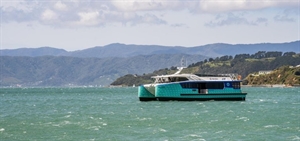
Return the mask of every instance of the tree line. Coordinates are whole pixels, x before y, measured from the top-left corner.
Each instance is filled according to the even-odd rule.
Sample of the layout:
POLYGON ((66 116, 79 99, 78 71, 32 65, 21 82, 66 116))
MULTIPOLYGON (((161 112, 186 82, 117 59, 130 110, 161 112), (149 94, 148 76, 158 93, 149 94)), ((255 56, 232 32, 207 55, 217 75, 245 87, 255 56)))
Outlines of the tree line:
MULTIPOLYGON (((252 55, 248 54, 238 54, 234 56, 227 55, 219 57, 206 59, 202 61, 189 65, 187 68, 183 69, 182 73, 206 74, 216 74, 235 73, 241 75, 243 79, 250 74, 256 72, 263 70, 273 70, 282 66, 290 65, 295 66, 300 64, 300 54, 296 54, 295 52, 287 52, 285 53, 273 51, 273 52, 260 51, 252 55)), ((159 75, 172 74, 176 72, 177 68, 173 66, 173 67, 157 70, 152 73, 145 74, 141 75, 131 75, 129 74, 119 78, 110 85, 125 85, 129 86, 136 85, 151 83, 151 76, 159 75)))
POLYGON ((235 61, 243 59, 260 59, 273 57, 277 58, 275 57, 289 56, 291 57, 297 54, 294 52, 285 52, 285 53, 277 51, 268 51, 270 52, 264 51, 258 51, 257 53, 253 54, 238 54, 234 56, 234 57, 230 55, 226 55, 219 57, 206 59, 202 61, 195 63, 192 64, 187 67, 189 67, 202 66, 200 65, 204 64, 208 62, 211 62, 216 61, 214 62, 223 61, 228 61, 235 60, 235 61))

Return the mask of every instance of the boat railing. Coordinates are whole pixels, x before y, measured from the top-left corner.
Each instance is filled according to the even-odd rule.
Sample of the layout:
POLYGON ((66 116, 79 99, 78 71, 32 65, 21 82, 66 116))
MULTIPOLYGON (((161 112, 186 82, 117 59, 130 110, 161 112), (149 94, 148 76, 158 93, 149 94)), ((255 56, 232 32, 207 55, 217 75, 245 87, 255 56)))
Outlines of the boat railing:
POLYGON ((240 79, 240 75, 231 73, 227 74, 196 74, 197 76, 202 77, 230 77, 232 81, 233 80, 239 80, 240 79))
POLYGON ((240 80, 240 75, 236 74, 222 74, 222 75, 230 77, 232 80, 240 80))

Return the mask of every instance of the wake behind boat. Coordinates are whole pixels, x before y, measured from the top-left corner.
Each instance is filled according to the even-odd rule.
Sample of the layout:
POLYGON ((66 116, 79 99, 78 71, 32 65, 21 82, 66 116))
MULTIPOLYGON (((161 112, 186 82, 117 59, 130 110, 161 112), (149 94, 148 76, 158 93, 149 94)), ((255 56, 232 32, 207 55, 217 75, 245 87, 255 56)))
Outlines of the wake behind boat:
POLYGON ((144 101, 157 100, 161 101, 170 100, 189 100, 187 101, 196 100, 240 100, 245 101, 247 93, 243 93, 240 86, 241 82, 238 78, 238 76, 233 74, 208 75, 194 74, 179 74, 181 69, 174 74, 168 75, 155 76, 151 77, 155 80, 153 84, 147 84, 139 86, 138 95, 140 101, 144 101))

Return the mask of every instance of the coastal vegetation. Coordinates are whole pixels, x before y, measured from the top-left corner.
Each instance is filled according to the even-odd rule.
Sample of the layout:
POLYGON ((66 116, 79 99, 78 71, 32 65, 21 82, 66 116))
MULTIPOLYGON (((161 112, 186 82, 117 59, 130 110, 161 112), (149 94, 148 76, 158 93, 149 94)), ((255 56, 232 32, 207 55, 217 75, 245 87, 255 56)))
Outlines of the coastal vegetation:
MULTIPOLYGON (((299 71, 297 68, 291 70, 287 69, 282 69, 279 67, 286 66, 296 66, 300 64, 300 54, 296 54, 295 52, 279 52, 275 51, 269 52, 264 51, 260 51, 254 54, 238 54, 234 56, 227 55, 219 57, 206 59, 202 61, 189 65, 187 68, 183 69, 181 73, 207 74, 225 74, 232 73, 241 75, 244 80, 244 84, 278 84, 299 85, 298 77, 299 71), (267 79, 258 77, 256 78, 249 76, 250 74, 264 70, 275 70, 282 70, 279 80, 275 80, 274 76, 278 77, 278 75, 274 74, 271 76, 265 76, 271 79, 267 79)), ((110 85, 120 85, 127 86, 138 85, 147 83, 151 82, 151 76, 167 74, 171 74, 175 72, 176 67, 172 67, 169 69, 167 68, 158 70, 148 74, 138 75, 129 75, 129 74, 119 78, 110 85)))
POLYGON ((300 66, 283 66, 271 71, 267 74, 260 74, 257 72, 253 74, 248 75, 244 80, 243 83, 245 85, 276 85, 295 86, 300 86, 300 66))

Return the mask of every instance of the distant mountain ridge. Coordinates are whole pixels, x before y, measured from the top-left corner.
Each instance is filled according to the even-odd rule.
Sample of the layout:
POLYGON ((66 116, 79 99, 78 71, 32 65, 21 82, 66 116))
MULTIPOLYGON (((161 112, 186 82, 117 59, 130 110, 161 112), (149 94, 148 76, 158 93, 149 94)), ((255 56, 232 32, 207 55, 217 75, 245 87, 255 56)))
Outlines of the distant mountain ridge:
POLYGON ((0 87, 3 86, 69 86, 108 85, 120 76, 127 74, 137 74, 141 75, 144 73, 152 72, 158 68, 167 68, 173 66, 179 66, 181 58, 184 56, 189 63, 194 63, 204 59, 206 57, 199 55, 173 54, 158 54, 156 55, 142 55, 125 58, 116 57, 112 58, 84 58, 65 56, 41 56, 37 57, 19 56, 0 56, 0 87))
POLYGON ((252 54, 262 50, 265 51, 273 51, 290 52, 288 51, 300 52, 300 41, 293 41, 295 42, 279 43, 270 43, 248 44, 231 44, 219 43, 211 44, 200 46, 192 47, 170 46, 148 45, 129 45, 117 43, 111 44, 104 46, 98 46, 86 49, 74 51, 66 51, 66 50, 49 47, 33 48, 5 49, 0 50, 0 56, 28 56, 32 57, 49 55, 50 56, 64 56, 81 57, 85 58, 90 57, 102 58, 111 57, 131 57, 141 55, 166 54, 180 54, 201 55, 209 57, 214 57, 226 55, 233 55, 245 53, 252 54))
POLYGON ((46 55, 53 56, 58 56, 63 54, 67 54, 68 53, 67 51, 63 49, 59 49, 51 47, 42 47, 38 48, 27 48, 9 49, 1 49, 0 52, 0 56, 28 56, 32 57, 43 56, 48 56, 46 55))
POLYGON ((128 74, 136 74, 141 75, 160 69, 180 66, 180 60, 184 57, 187 61, 187 65, 188 65, 217 56, 243 54, 253 54, 259 51, 300 52, 300 41, 294 41, 296 42, 282 43, 274 43, 251 44, 247 45, 245 44, 233 45, 220 43, 194 47, 184 47, 176 46, 172 47, 168 46, 148 45, 138 45, 112 44, 101 47, 96 47, 75 51, 68 51, 51 47, 31 48, 7 49, 0 50, 0 86, 66 86, 101 85, 108 85, 119 77, 128 74))

